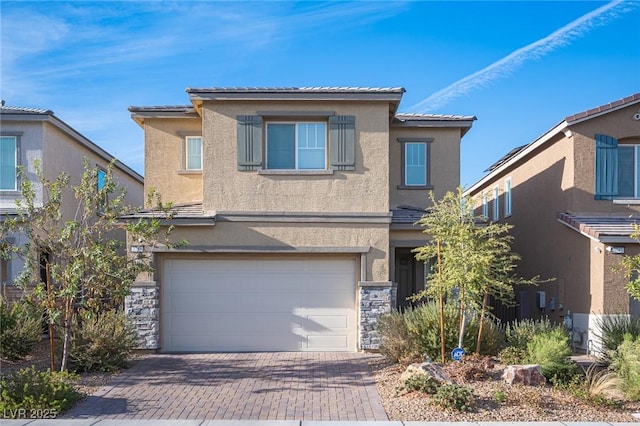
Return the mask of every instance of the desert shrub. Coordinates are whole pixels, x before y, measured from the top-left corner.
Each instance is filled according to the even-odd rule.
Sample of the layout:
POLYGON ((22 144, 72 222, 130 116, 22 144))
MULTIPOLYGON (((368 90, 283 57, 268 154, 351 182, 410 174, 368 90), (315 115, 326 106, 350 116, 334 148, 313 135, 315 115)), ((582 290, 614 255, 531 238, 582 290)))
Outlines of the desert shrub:
POLYGON ((551 330, 534 336, 527 346, 528 362, 540 365, 544 376, 554 384, 559 385, 568 383, 572 377, 581 372, 578 366, 568 360, 572 352, 569 342, 569 337, 564 329, 555 328, 551 330))
POLYGON ((507 365, 519 365, 527 362, 528 354, 526 348, 524 348, 513 346, 508 346, 499 352, 500 363, 507 365))
POLYGON ((17 414, 18 409, 27 410, 52 410, 47 413, 54 417, 67 410, 83 396, 72 385, 76 377, 68 372, 41 372, 36 370, 34 366, 20 370, 2 379, 0 386, 0 412, 5 416, 9 416, 13 413, 17 414))
POLYGON ((422 374, 414 374, 406 379, 403 384, 405 389, 410 390, 417 391, 429 394, 435 394, 439 388, 440 384, 436 379, 428 375, 422 374))
POLYGON ((391 313, 381 316, 377 321, 376 329, 380 337, 380 344, 379 349, 380 353, 393 362, 402 362, 410 360, 413 357, 411 353, 412 349, 411 338, 406 326, 405 319, 402 313, 393 310, 391 313))
POLYGON ((616 372, 621 380, 620 387, 626 397, 634 401, 640 400, 640 337, 633 338, 630 334, 626 334, 623 338, 622 342, 616 350, 611 353, 611 366, 616 372))
POLYGON ((122 311, 111 310, 92 315, 86 312, 81 315, 81 320, 76 328, 71 340, 70 353, 70 358, 73 368, 77 371, 115 371, 128 366, 128 362, 132 352, 136 345, 136 333, 134 328, 122 311))
POLYGON ((10 305, 3 299, 0 302, 0 355, 4 358, 11 360, 18 360, 23 358, 31 352, 37 343, 41 340, 42 332, 42 311, 26 301, 16 301, 10 305))
MULTIPOLYGON (((412 347, 411 353, 421 356, 425 355, 435 360, 440 358, 441 349, 440 340, 440 310, 438 302, 428 302, 414 308, 405 311, 404 316, 412 347)), ((444 308, 445 332, 445 350, 448 355, 458 345, 459 317, 459 309, 453 304, 446 304, 444 308)), ((496 353, 503 340, 501 328, 490 319, 485 319, 482 353, 496 353)), ((477 336, 479 329, 479 319, 477 315, 470 313, 466 316, 468 321, 463 342, 463 346, 470 352, 469 348, 475 348, 477 336)))
POLYGON ((530 319, 516 320, 510 323, 505 326, 505 335, 507 347, 508 346, 525 349, 535 336, 552 331, 556 329, 563 329, 563 326, 552 322, 548 317, 540 319, 530 319))
POLYGON ((433 398, 436 404, 446 409, 454 409, 458 411, 471 411, 475 406, 475 400, 471 390, 462 386, 451 384, 445 384, 439 388, 433 398))
POLYGON ((623 343, 624 337, 627 333, 633 338, 640 337, 640 318, 634 319, 627 315, 605 315, 596 318, 595 324, 598 331, 595 334, 595 339, 601 341, 604 358, 608 361, 612 361, 607 357, 615 351, 623 343))

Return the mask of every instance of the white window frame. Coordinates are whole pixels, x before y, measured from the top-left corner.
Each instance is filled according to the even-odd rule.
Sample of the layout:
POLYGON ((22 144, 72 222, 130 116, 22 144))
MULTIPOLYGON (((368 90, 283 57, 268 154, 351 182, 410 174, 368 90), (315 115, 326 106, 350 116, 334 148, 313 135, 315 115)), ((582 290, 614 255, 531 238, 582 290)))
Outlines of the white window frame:
POLYGON ((203 145, 202 136, 185 136, 184 143, 185 150, 184 148, 185 157, 184 155, 185 160, 184 165, 185 170, 190 171, 202 171, 203 167, 203 145), (190 158, 189 151, 189 141, 197 138, 200 142, 199 163, 199 168, 189 168, 189 159, 190 158))
POLYGON ((274 169, 268 167, 269 163, 268 154, 269 150, 268 146, 269 142, 269 125, 274 124, 290 124, 294 125, 294 169, 289 170, 305 171, 327 170, 328 160, 328 135, 329 127, 327 121, 282 121, 270 120, 265 123, 265 136, 266 142, 264 151, 266 170, 288 170, 286 169, 274 169), (324 163, 322 168, 300 168, 299 159, 299 153, 301 149, 310 149, 308 148, 301 148, 299 145, 299 124, 324 124, 324 163))
POLYGON ((493 189, 493 215, 492 217, 494 221, 495 221, 499 220, 500 216, 499 205, 499 200, 500 190, 499 185, 495 185, 493 189))
POLYGON ((482 214, 485 219, 489 219, 489 210, 488 195, 487 191, 482 194, 482 214))
POLYGON ((425 187, 429 184, 428 179, 428 146, 426 142, 405 142, 404 145, 404 184, 407 186, 425 187), (407 152, 412 146, 424 146, 424 158, 420 159, 425 163, 421 165, 411 165, 408 163, 409 159, 407 152), (409 166, 413 166, 424 167, 424 174, 421 176, 424 178, 424 182, 416 183, 409 183, 408 178, 409 166))
POLYGON ((18 191, 19 184, 18 180, 19 180, 18 174, 19 158, 19 136, 9 134, 9 135, 2 134, 0 137, 5 138, 9 138, 13 139, 14 143, 14 168, 15 172, 14 179, 14 184, 13 188, 0 188, 0 192, 14 192, 18 191))
POLYGON ((505 181, 504 200, 504 217, 508 217, 512 215, 512 178, 508 177, 505 181))

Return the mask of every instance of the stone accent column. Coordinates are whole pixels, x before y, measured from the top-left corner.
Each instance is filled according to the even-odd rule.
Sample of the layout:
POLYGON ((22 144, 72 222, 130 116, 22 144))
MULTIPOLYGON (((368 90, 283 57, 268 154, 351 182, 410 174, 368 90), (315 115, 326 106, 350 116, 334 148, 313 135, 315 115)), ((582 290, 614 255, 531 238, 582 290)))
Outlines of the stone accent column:
POLYGON ((149 282, 136 282, 132 285, 130 293, 125 299, 125 311, 127 315, 134 323, 138 337, 138 345, 137 349, 148 350, 153 350, 158 349, 159 333, 159 288, 155 281, 149 282))
POLYGON ((377 350, 379 347, 380 339, 375 329, 378 317, 384 314, 390 313, 392 308, 392 302, 395 298, 396 286, 390 281, 384 281, 380 282, 370 281, 359 281, 358 286, 359 318, 359 348, 363 350, 377 350))

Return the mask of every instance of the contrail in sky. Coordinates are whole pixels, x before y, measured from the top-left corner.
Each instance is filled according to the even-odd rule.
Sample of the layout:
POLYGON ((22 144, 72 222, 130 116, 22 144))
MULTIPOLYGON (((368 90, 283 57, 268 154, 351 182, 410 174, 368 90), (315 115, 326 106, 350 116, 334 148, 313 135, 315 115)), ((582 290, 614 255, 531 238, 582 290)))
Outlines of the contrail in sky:
POLYGON ((410 111, 419 112, 434 111, 456 98, 460 97, 478 88, 484 87, 496 80, 508 76, 525 61, 539 58, 558 48, 569 44, 574 40, 584 35, 597 26, 603 25, 609 22, 620 14, 629 11, 619 6, 631 4, 622 0, 615 0, 591 12, 584 15, 545 37, 530 44, 518 49, 505 57, 474 73, 448 86, 409 108, 410 111))

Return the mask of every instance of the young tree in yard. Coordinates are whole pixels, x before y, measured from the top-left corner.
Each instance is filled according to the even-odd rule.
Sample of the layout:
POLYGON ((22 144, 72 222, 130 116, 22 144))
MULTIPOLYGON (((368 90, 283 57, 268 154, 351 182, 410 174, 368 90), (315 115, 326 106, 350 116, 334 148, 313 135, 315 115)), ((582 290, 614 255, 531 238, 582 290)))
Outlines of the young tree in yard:
MULTIPOLYGON (((630 256, 632 255, 627 255, 623 256, 621 263, 624 272, 629 280, 626 287, 629 294, 635 299, 640 301, 640 254, 630 256)), ((634 231, 631 235, 632 238, 640 242, 640 225, 634 223, 634 231)))
MULTIPOLYGON (((420 219, 419 224, 425 228, 423 232, 432 236, 426 245, 416 249, 416 258, 425 262, 434 260, 432 269, 428 274, 428 287, 417 295, 416 299, 427 297, 438 300, 443 313, 445 300, 457 300, 460 308, 460 342, 465 331, 465 311, 471 309, 480 312, 480 327, 477 342, 476 352, 480 351, 484 320, 489 312, 488 301, 491 296, 506 304, 511 304, 514 300, 513 285, 518 284, 529 284, 537 282, 537 277, 531 280, 525 280, 516 276, 514 271, 520 258, 517 254, 511 252, 512 237, 508 233, 512 226, 504 223, 480 224, 482 218, 474 216, 473 202, 464 198, 462 188, 458 188, 456 193, 449 192, 439 202, 431 195, 432 208, 420 219)), ((445 346, 442 338, 441 345, 441 356, 444 363, 445 346)), ((441 337, 444 337, 444 319, 441 319, 441 337)))
MULTIPOLYGON (((2 223, 0 230, 2 238, 9 234, 24 233, 29 241, 25 246, 4 246, 3 256, 18 255, 24 259, 25 266, 16 283, 25 291, 25 295, 44 308, 52 331, 62 338, 61 372, 67 369, 70 341, 75 313, 80 310, 97 314, 101 311, 119 308, 138 274, 152 270, 149 250, 134 257, 127 256, 123 238, 125 230, 144 244, 154 246, 161 243, 168 244, 169 229, 160 241, 161 228, 157 218, 123 224, 119 217, 135 210, 125 204, 125 191, 117 186, 112 177, 112 163, 105 172, 91 167, 86 159, 79 185, 69 187, 69 176, 63 172, 53 181, 46 179, 38 163, 35 167, 37 179, 43 190, 42 200, 38 197, 33 183, 26 177, 21 180, 22 199, 17 202, 17 216, 2 223)), ((171 206, 159 204, 168 218, 171 206)))

